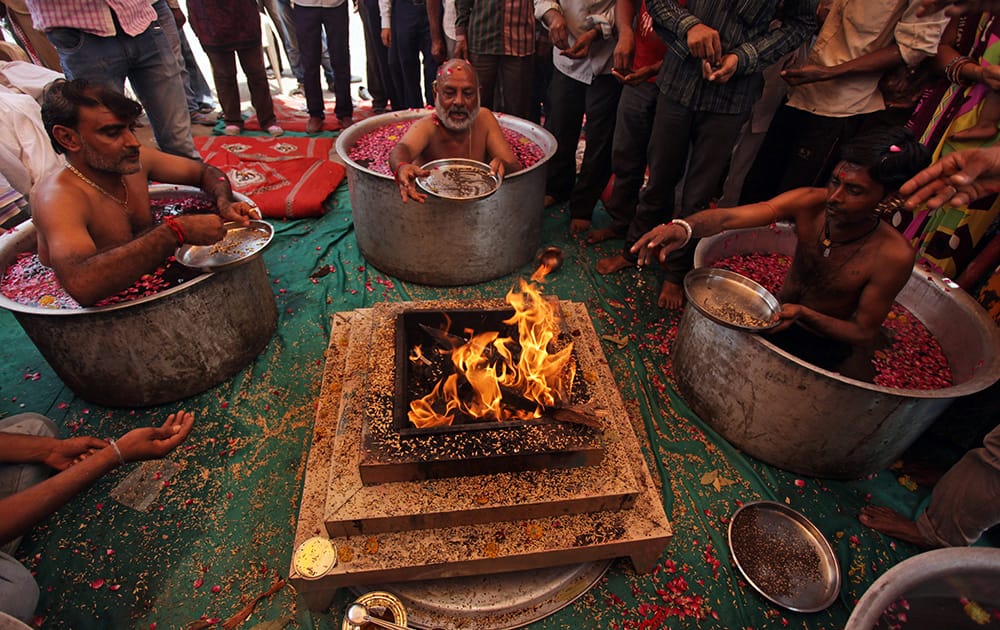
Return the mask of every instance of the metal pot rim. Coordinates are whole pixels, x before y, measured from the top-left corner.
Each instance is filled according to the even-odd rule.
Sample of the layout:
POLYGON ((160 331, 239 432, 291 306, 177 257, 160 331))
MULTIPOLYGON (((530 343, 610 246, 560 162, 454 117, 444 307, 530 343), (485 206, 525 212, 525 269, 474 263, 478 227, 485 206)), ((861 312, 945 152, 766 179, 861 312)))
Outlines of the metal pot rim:
MULTIPOLYGON (((409 109, 372 116, 352 125, 340 133, 335 144, 335 149, 339 158, 356 169, 369 175, 391 180, 391 176, 370 169, 349 158, 349 151, 362 135, 394 121, 403 121, 425 117, 433 112, 429 109, 409 109)), ((505 176, 505 180, 515 178, 542 166, 555 154, 557 143, 555 137, 542 126, 530 121, 509 115, 495 112, 496 117, 501 126, 511 129, 528 137, 545 150, 545 155, 532 166, 505 176), (538 139, 545 139, 545 143, 538 142, 538 139)))

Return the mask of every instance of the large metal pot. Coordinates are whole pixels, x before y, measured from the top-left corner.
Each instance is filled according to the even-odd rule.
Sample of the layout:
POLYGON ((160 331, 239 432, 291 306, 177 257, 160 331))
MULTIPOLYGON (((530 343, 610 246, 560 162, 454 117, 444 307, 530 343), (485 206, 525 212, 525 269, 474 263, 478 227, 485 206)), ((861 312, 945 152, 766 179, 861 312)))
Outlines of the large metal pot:
POLYGON ((883 614, 893 605, 899 606, 900 600, 906 600, 907 627, 926 628, 971 627, 972 621, 964 609, 962 602, 969 599, 985 610, 1000 608, 1000 549, 979 547, 961 547, 928 551, 909 558, 894 566, 876 580, 859 600, 846 625, 844 630, 871 630, 878 627, 891 627, 882 620, 883 614))
POLYGON ((406 110, 372 117, 351 126, 339 136, 335 148, 346 166, 355 232, 361 252, 367 261, 386 274, 415 283, 437 286, 449 286, 478 283, 505 275, 531 261, 539 245, 547 169, 546 164, 556 150, 556 139, 537 124, 511 116, 498 116, 500 124, 525 136, 544 150, 544 157, 531 167, 506 177, 496 193, 484 199, 472 201, 455 201, 429 196, 425 203, 403 202, 392 178, 369 169, 350 159, 349 151, 363 135, 390 123, 428 116, 428 110, 406 110))
MULTIPOLYGON (((983 390, 1000 378, 1000 331, 975 300, 937 275, 916 268, 896 300, 916 315, 939 341, 952 369, 955 385, 937 390, 892 389, 856 380, 813 366, 769 342, 766 334, 755 335, 720 326, 693 308, 686 308, 672 352, 677 387, 690 408, 735 446, 770 464, 805 475, 835 478, 856 478, 884 468, 897 459, 955 398, 983 390)), ((790 226, 730 231, 701 241, 696 250, 695 266, 707 266, 722 258, 741 253, 793 253, 797 238, 790 226)))
MULTIPOLYGON (((262 257, 220 273, 204 274, 165 291, 131 301, 108 306, 73 309, 49 309, 23 305, 0 295, 0 307, 10 310, 49 364, 72 391, 90 402, 113 407, 133 407, 157 405, 186 398, 221 383, 250 363, 265 347, 276 329, 277 317, 276 303, 262 257)), ((19 254, 36 249, 36 229, 30 220, 0 238, 0 269, 6 270, 19 254)), ((151 195, 198 190, 181 186, 152 186, 151 195)))

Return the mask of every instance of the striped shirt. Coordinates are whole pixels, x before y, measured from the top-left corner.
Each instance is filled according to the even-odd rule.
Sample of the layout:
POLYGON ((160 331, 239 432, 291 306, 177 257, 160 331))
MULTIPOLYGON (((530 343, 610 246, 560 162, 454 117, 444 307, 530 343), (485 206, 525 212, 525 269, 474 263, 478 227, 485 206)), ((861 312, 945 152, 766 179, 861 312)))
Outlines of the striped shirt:
POLYGON ((112 11, 125 34, 134 37, 142 33, 157 20, 157 12, 152 8, 150 0, 26 0, 34 28, 43 31, 60 27, 72 28, 102 37, 114 37, 117 33, 112 11))
POLYGON ((648 10, 653 19, 655 29, 668 46, 658 80, 660 92, 691 110, 727 114, 743 113, 750 110, 759 97, 763 86, 762 70, 805 41, 815 31, 817 0, 741 0, 737 1, 689 0, 682 6, 674 0, 646 0, 648 10), (718 31, 724 54, 734 53, 738 60, 736 72, 725 84, 710 83, 702 78, 701 60, 691 56, 687 44, 687 33, 694 25, 703 24, 718 31), (771 20, 781 20, 780 26, 771 29, 771 20))
POLYGON ((468 51, 476 54, 516 56, 521 57, 531 55, 535 52, 535 29, 534 6, 532 0, 456 0, 456 30, 458 34, 467 33, 468 51))

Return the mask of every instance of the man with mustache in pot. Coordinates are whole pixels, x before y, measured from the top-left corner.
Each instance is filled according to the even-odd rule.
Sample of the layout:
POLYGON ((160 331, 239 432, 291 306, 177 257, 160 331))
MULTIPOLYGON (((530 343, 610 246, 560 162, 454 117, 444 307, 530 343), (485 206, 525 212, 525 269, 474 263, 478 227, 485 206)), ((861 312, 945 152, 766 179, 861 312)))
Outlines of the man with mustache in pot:
POLYGON ((438 159, 463 158, 489 163, 492 172, 499 176, 519 170, 521 165, 504 136, 493 112, 479 106, 479 82, 474 70, 466 60, 454 59, 441 65, 433 86, 435 97, 435 112, 411 126, 390 153, 389 163, 403 201, 414 200, 424 202, 427 196, 417 188, 415 178, 428 176, 430 172, 419 165, 438 159))
POLYGON ((165 153, 142 146, 133 131, 143 108, 136 102, 104 86, 80 80, 57 80, 48 86, 43 96, 42 119, 55 151, 66 156, 66 165, 40 182, 31 206, 37 232, 39 261, 52 268, 64 289, 84 307, 130 287, 145 274, 153 273, 183 244, 210 245, 225 237, 224 221, 234 221, 243 226, 261 215, 253 204, 234 200, 228 179, 220 170, 202 162, 165 153), (198 186, 218 204, 218 214, 192 214, 165 218, 161 224, 154 224, 148 189, 150 181, 198 186))

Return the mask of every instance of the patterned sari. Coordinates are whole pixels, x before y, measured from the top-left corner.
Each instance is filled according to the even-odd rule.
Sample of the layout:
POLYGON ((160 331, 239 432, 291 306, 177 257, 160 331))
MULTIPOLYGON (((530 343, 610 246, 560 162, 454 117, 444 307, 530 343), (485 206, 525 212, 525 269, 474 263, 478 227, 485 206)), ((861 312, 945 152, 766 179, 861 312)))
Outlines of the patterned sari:
MULTIPOLYGON (((891 221, 915 246, 919 261, 947 276, 956 277, 974 257, 986 237, 993 235, 990 228, 1000 210, 1000 198, 995 194, 962 207, 946 206, 935 211, 922 208, 911 214, 898 211, 891 221)), ((984 141, 956 141, 949 139, 950 135, 974 126, 978 120, 983 103, 990 90, 986 85, 979 83, 966 86, 942 82, 929 89, 910 122, 911 128, 924 144, 934 148, 934 161, 957 150, 994 145, 998 139, 997 134, 984 141)), ((1000 64, 1000 17, 985 13, 978 16, 970 15, 959 18, 958 31, 953 47, 983 66, 1000 64)))

